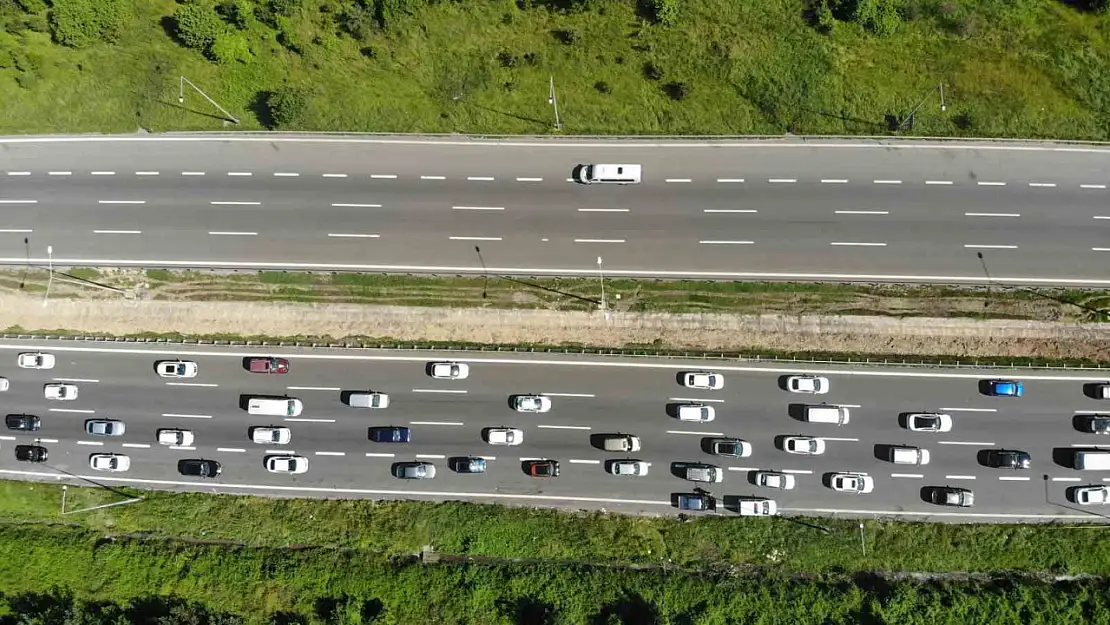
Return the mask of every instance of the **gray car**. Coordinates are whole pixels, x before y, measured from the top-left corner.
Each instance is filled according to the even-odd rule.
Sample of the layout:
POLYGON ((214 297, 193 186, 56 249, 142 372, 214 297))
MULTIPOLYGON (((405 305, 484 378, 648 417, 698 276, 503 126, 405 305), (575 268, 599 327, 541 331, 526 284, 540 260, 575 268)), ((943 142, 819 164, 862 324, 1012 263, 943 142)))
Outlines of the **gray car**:
POLYGON ((436 473, 435 467, 432 463, 420 461, 412 461, 408 462, 401 462, 394 465, 393 472, 394 476, 401 479, 431 479, 435 477, 436 473))
POLYGON ((87 434, 97 436, 122 436, 125 432, 125 425, 122 421, 107 419, 91 419, 86 421, 85 428, 87 434))

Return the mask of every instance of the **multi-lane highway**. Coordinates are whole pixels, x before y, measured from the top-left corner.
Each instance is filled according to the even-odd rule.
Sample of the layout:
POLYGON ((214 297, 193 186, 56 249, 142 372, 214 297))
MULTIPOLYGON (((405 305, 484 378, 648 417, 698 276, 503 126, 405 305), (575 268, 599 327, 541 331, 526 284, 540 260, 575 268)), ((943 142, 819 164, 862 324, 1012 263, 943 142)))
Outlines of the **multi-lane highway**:
POLYGON ((622 142, 587 139, 501 140, 248 136, 228 138, 185 136, 0 139, 0 210, 4 211, 0 263, 46 263, 48 245, 57 264, 481 272, 483 262, 495 273, 593 275, 601 256, 608 275, 786 279, 834 279, 985 282, 988 278, 976 254, 984 254, 990 275, 1003 282, 1105 285, 1110 253, 1110 177, 1107 148, 1040 144, 972 144, 883 141, 622 142), (643 183, 635 186, 581 185, 568 180, 575 165, 590 162, 642 163, 643 183))
POLYGON ((1110 474, 1072 470, 1063 459, 1074 446, 1097 446, 1105 438, 1073 429, 1074 414, 1101 410, 1108 404, 1084 396, 1083 383, 1100 379, 1089 375, 914 369, 811 369, 830 378, 831 392, 815 400, 780 389, 780 376, 798 370, 756 363, 714 362, 707 367, 725 374, 723 391, 692 391, 677 384, 678 372, 706 368, 707 363, 608 358, 453 355, 471 366, 467 380, 436 380, 426 376, 425 363, 448 355, 413 352, 282 350, 293 366, 288 375, 254 375, 243 369, 243 358, 259 352, 210 347, 157 347, 36 341, 0 343, 0 372, 11 384, 1 396, 6 413, 33 413, 43 418, 40 432, 5 431, 0 439, 0 476, 23 479, 89 481, 145 487, 295 496, 458 499, 530 505, 612 509, 640 513, 673 513, 672 496, 695 487, 677 474, 685 463, 710 463, 726 470, 723 483, 704 486, 716 496, 773 496, 786 514, 871 514, 947 520, 1098 518, 1099 507, 1080 508, 1065 500, 1068 487, 1110 483, 1110 474), (304 414, 287 419, 250 416, 239 407, 243 394, 290 395, 304 400, 304 414), (805 423, 791 417, 790 404, 821 400, 851 407, 851 423, 841 426, 805 423), (940 410, 951 414, 956 424, 949 433, 915 433, 898 426, 899 413, 940 410), (922 487, 945 485, 974 489, 975 507, 963 510, 936 507, 922 499, 922 487), (838 494, 822 483, 827 472, 862 471, 876 478, 875 492, 864 495, 838 494), (997 448, 1022 449, 1033 455, 1030 470, 1004 471, 982 465, 981 451, 997 448), (715 422, 682 423, 667 415, 667 403, 700 398, 717 408, 715 422), (719 435, 740 437, 755 446, 751 457, 732 459, 706 454, 701 439, 719 435), (261 464, 264 454, 294 452, 309 459, 309 472, 295 476, 268 473, 261 464), (775 442, 789 433, 824 437, 827 453, 816 457, 788 455, 775 442), (1022 378, 1026 396, 1007 399, 980 395, 978 380, 995 375, 1022 378), (640 436, 644 448, 631 456, 604 452, 592 443, 598 435, 620 432, 640 436), (385 410, 359 410, 342 404, 340 392, 371 389, 388 393, 392 404, 385 410), (882 459, 887 445, 913 445, 930 450, 932 461, 926 466, 893 465, 882 459), (155 360, 180 357, 199 363, 199 376, 182 380, 160 379, 153 370, 155 360), (798 483, 793 491, 766 491, 750 484, 752 470, 792 472, 798 483), (393 462, 427 459, 439 470, 433 480, 399 480, 390 475, 393 462), (215 459, 223 465, 223 474, 213 480, 181 476, 176 461, 187 458, 215 459), (549 414, 522 414, 509 409, 510 394, 545 393, 554 401, 549 414), (248 438, 249 426, 279 425, 291 428, 292 442, 282 446, 257 445, 248 438), (522 446, 494 447, 481 440, 482 428, 508 425, 525 431, 522 446), (126 453, 133 463, 126 473, 101 473, 88 468, 90 453, 126 453), (617 478, 604 472, 605 460, 630 457, 651 463, 648 476, 617 478), (410 426, 412 443, 385 444, 368 441, 369 426, 410 426), (563 473, 556 479, 539 479, 526 476, 521 463, 530 458, 559 459, 563 473), (85 435, 83 424, 89 418, 121 419, 127 427, 121 438, 85 435), (195 444, 183 449, 159 445, 154 434, 160 428, 184 428, 195 432, 195 444), (33 350, 49 351, 58 361, 51 370, 18 369, 16 354, 33 350), (487 457, 486 474, 460 475, 448 469, 448 458, 469 455, 487 457), (12 450, 36 439, 50 451, 46 464, 17 463, 12 450), (69 380, 81 389, 77 401, 45 401, 43 384, 69 380))

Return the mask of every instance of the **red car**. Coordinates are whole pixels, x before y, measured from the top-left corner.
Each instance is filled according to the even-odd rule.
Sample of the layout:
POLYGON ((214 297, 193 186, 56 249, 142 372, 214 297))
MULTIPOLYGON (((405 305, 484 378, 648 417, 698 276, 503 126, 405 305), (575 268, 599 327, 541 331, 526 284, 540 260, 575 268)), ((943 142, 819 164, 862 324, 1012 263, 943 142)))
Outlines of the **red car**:
POLYGON ((253 373, 276 374, 284 374, 289 372, 289 361, 283 358, 269 357, 260 357, 258 358, 250 358, 248 365, 249 371, 253 373))
POLYGON ((559 464, 557 460, 534 460, 526 462, 528 475, 539 478, 546 477, 558 477, 560 472, 559 464))

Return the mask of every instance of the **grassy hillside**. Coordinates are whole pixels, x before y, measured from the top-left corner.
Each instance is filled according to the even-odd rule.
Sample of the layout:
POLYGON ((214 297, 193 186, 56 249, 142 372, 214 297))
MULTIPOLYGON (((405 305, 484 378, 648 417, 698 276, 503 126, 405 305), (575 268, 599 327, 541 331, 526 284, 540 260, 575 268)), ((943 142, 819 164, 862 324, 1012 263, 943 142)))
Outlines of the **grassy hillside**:
POLYGON ((218 112, 194 92, 187 92, 184 107, 178 104, 179 76, 186 76, 243 121, 242 128, 495 133, 552 133, 553 109, 547 102, 549 77, 554 77, 565 133, 844 133, 883 134, 923 99, 913 132, 917 134, 1110 139, 1110 16, 1077 10, 1078 2, 1047 0, 459 0, 228 0, 189 9, 184 32, 173 16, 182 6, 172 0, 52 0, 0 0, 0 133, 223 129, 218 112), (947 112, 941 113, 936 85, 944 83, 947 112))

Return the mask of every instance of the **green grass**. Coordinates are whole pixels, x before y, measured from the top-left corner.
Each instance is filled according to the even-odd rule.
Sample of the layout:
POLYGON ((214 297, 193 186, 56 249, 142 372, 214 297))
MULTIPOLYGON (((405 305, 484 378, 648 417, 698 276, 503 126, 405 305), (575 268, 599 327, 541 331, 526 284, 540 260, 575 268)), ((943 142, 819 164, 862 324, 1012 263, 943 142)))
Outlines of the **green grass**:
POLYGON ((359 39, 342 31, 335 22, 353 0, 306 1, 285 27, 280 41, 298 41, 299 53, 279 43, 279 32, 253 19, 243 33, 251 50, 250 61, 218 65, 173 41, 162 22, 178 5, 172 0, 139 0, 119 42, 75 50, 52 44, 46 14, 25 15, 11 2, 0 11, 0 101, 4 102, 0 133, 24 133, 155 130, 219 130, 226 127, 198 94, 187 92, 185 106, 177 105, 179 76, 186 76, 243 120, 242 129, 260 128, 259 96, 287 84, 312 91, 299 128, 336 131, 552 133, 552 110, 546 101, 549 77, 554 77, 566 133, 880 134, 887 131, 886 116, 903 117, 924 97, 913 132, 924 135, 1110 139, 1110 16, 1086 14, 1055 0, 905 0, 907 18, 891 36, 873 36, 854 23, 840 22, 826 35, 807 22, 801 0, 680 0, 677 24, 665 27, 641 20, 632 1, 591 0, 584 11, 549 10, 545 1, 486 0, 433 3, 383 28, 367 28, 359 39), (689 85, 689 97, 675 102, 663 92, 672 81, 689 85), (933 88, 944 82, 947 112, 941 114, 933 88), (567 46, 553 33, 574 30, 578 41, 567 46), (648 62, 663 70, 659 81, 644 77, 648 62))

